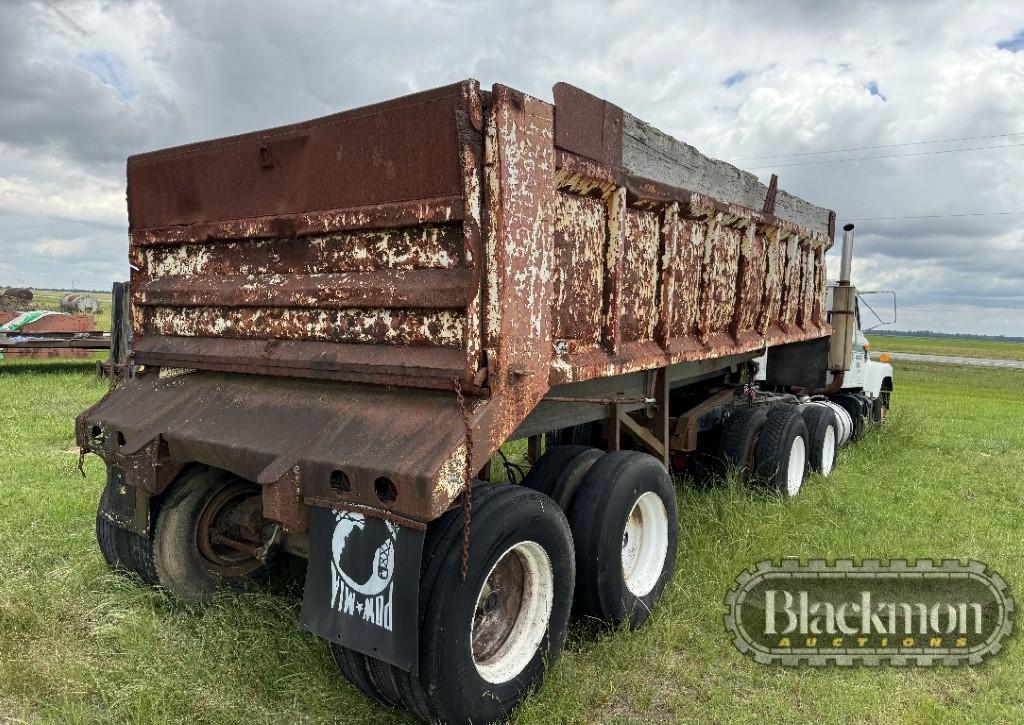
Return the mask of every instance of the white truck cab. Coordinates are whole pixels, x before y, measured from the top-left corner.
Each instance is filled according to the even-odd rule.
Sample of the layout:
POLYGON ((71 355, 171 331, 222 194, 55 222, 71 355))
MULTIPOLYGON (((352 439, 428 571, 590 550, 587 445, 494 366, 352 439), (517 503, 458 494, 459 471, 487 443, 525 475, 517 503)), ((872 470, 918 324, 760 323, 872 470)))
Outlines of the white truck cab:
MULTIPOLYGON (((853 338, 853 348, 850 368, 845 372, 840 390, 844 392, 854 392, 861 393, 873 401, 880 399, 883 407, 888 408, 890 394, 893 389, 893 368, 889 363, 870 359, 870 342, 865 333, 862 321, 862 306, 859 294, 856 309, 856 327, 853 338)), ((755 381, 765 381, 767 372, 767 352, 754 361, 759 365, 755 381)), ((829 281, 826 290, 825 309, 832 310, 833 292, 839 283, 835 281, 829 281)), ((833 376, 829 373, 829 383, 833 376)))

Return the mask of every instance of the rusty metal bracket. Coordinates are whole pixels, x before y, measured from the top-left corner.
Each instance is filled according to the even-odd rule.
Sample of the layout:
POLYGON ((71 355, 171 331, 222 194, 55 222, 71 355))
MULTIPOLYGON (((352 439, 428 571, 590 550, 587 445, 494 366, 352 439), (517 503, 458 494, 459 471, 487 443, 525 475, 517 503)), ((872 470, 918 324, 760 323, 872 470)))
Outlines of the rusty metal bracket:
POLYGON ((671 449, 689 452, 697 450, 697 435, 699 431, 699 421, 701 417, 716 407, 735 397, 735 390, 730 387, 715 394, 693 407, 682 413, 676 420, 670 440, 671 449))
POLYGON ((654 397, 631 398, 629 397, 614 397, 596 398, 576 397, 550 396, 542 399, 542 402, 581 403, 588 403, 605 405, 626 404, 640 404, 649 405, 657 403, 654 397))
POLYGON ((621 449, 621 435, 623 431, 662 460, 665 465, 669 466, 669 389, 667 367, 657 368, 651 378, 651 387, 652 397, 627 400, 617 399, 609 403, 609 413, 606 420, 606 435, 608 442, 608 449, 612 451, 621 449), (649 407, 643 412, 645 420, 650 421, 646 425, 636 418, 622 410, 622 403, 645 403, 649 407))

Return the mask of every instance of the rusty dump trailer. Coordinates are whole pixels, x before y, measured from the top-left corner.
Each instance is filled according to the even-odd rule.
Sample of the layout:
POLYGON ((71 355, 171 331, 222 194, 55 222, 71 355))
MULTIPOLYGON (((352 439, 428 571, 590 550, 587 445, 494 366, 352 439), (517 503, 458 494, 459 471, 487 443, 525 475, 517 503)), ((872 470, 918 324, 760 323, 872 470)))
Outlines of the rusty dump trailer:
POLYGON ((77 418, 78 444, 105 459, 109 474, 96 525, 106 559, 188 599, 208 596, 214 582, 250 575, 280 550, 309 557, 302 626, 331 640, 342 672, 367 694, 430 719, 487 721, 506 714, 560 649, 570 607, 613 623, 640 624, 672 573, 676 540, 674 491, 666 468, 673 451, 693 452, 751 386, 751 360, 768 349, 782 351, 773 389, 823 389, 843 366, 829 361, 824 256, 834 239, 834 213, 811 205, 663 134, 608 102, 561 83, 549 104, 499 84, 487 91, 465 82, 298 124, 134 156, 127 161, 134 376, 77 418), (521 486, 480 483, 468 488, 505 442, 529 437, 531 456, 540 454, 542 433, 549 442, 585 440, 591 447, 552 447, 521 486), (622 583, 611 595, 596 583, 609 555, 622 583))

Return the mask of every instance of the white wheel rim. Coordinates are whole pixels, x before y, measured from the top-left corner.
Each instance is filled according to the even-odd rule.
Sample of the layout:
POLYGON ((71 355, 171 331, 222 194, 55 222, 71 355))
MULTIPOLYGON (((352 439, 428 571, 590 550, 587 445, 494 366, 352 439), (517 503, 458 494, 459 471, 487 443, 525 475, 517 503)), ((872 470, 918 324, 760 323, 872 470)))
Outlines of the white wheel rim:
POLYGON ((661 576, 668 551, 668 517, 664 503, 655 492, 646 492, 637 499, 627 519, 623 533, 621 558, 623 575, 627 589, 635 596, 644 597, 652 591, 661 576))
POLYGON ((787 494, 792 497, 798 493, 801 487, 805 471, 806 461, 806 445, 803 436, 797 436, 792 443, 790 451, 787 473, 786 486, 787 494))
POLYGON ((837 447, 845 445, 848 441, 852 432, 852 420, 848 412, 843 408, 837 404, 831 401, 825 401, 824 404, 834 411, 839 430, 837 433, 837 447))
POLYGON ((836 433, 834 425, 829 425, 826 429, 822 446, 821 457, 821 472, 823 476, 828 476, 831 472, 834 464, 836 443, 836 433))
POLYGON ((491 569, 478 595, 470 632, 472 658, 478 673, 485 681, 494 684, 507 682, 518 676, 534 657, 547 631, 553 604, 554 576, 550 558, 545 550, 536 542, 527 541, 514 544, 500 556, 491 569))

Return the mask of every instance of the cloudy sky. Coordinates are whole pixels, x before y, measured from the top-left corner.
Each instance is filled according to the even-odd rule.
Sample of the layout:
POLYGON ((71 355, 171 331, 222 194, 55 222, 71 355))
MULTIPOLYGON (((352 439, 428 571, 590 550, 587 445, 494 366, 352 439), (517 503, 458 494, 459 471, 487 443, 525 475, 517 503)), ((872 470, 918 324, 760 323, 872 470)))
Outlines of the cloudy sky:
POLYGON ((1024 170, 1024 6, 1020 2, 908 1, 887 3, 759 2, 471 2, 252 2, 247 0, 98 2, 0 0, 0 284, 103 289, 127 274, 124 163, 130 153, 297 121, 474 76, 486 86, 498 81, 549 100, 552 84, 562 79, 605 97, 705 152, 767 176, 776 171, 783 188, 838 211, 839 221, 857 221, 856 281, 862 288, 897 289, 901 311, 897 328, 1024 335, 1024 213, 1024 170))

